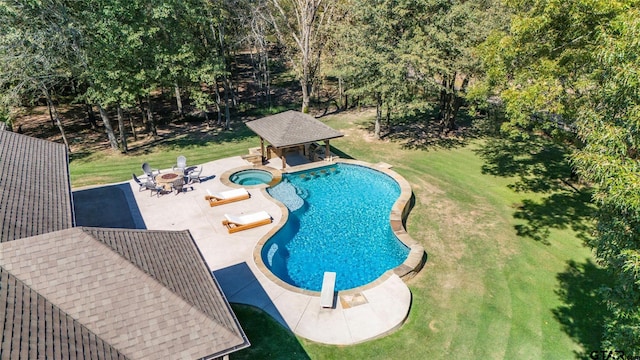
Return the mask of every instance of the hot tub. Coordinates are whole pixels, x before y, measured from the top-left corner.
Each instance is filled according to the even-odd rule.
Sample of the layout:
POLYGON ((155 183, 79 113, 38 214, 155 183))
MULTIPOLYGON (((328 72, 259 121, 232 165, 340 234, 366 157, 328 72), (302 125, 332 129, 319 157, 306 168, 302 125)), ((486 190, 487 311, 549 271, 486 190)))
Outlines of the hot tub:
POLYGON ((255 185, 268 184, 273 181, 273 174, 269 171, 257 169, 250 169, 246 170, 242 170, 234 173, 229 176, 229 180, 233 183, 240 185, 247 186, 255 185))

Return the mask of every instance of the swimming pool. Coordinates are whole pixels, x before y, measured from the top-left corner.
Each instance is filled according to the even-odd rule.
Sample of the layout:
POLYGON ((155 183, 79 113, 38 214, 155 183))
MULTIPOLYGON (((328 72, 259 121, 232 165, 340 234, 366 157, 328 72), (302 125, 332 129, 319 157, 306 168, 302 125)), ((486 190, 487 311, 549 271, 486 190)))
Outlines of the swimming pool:
POLYGON ((375 280, 388 270, 402 264, 409 254, 409 250, 393 233, 389 220, 392 207, 400 194, 400 187, 396 181, 382 172, 363 166, 341 163, 302 172, 285 174, 281 183, 267 190, 269 194, 283 203, 289 210, 288 220, 280 230, 263 245, 261 252, 261 259, 269 270, 286 283, 307 290, 320 291, 324 271, 333 271, 337 273, 335 290, 339 291, 362 286, 375 280))

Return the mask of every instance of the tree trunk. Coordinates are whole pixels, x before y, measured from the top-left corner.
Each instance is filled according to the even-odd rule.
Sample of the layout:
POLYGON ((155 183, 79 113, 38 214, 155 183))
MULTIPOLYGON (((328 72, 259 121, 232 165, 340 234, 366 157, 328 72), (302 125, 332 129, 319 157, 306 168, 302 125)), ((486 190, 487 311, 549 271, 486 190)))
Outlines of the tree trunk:
POLYGON ((225 74, 224 76, 223 74, 223 80, 225 103, 225 129, 229 129, 230 127, 230 120, 229 99, 229 92, 228 79, 225 74))
POLYGON ((344 108, 343 95, 344 97, 343 82, 342 77, 339 77, 338 80, 338 108, 341 109, 346 110, 345 106, 344 108))
POLYGON ((110 145, 113 150, 118 150, 118 145, 117 140, 115 135, 107 113, 104 108, 100 105, 98 105, 99 110, 101 118, 103 122, 105 129, 110 145))
POLYGON ((225 129, 229 129, 230 127, 229 94, 231 90, 230 86, 226 72, 228 66, 226 59, 226 53, 224 43, 224 34, 223 30, 222 25, 218 25, 218 34, 220 50, 220 55, 223 59, 224 63, 225 72, 223 72, 223 82, 225 102, 225 129))
POLYGON ((456 90, 455 85, 455 81, 457 77, 457 73, 455 73, 450 78, 443 77, 443 90, 441 90, 440 113, 442 128, 443 132, 449 133, 457 129, 456 120, 457 114, 465 99, 460 94, 465 92, 467 86, 470 79, 466 76, 463 78, 461 86, 459 90, 456 90))
POLYGON ((222 125, 221 103, 221 99, 218 85, 217 80, 214 88, 216 97, 217 121, 218 126, 222 125))
POLYGON ((97 124, 95 114, 93 110, 93 106, 85 101, 85 106, 87 114, 87 118, 91 127, 94 130, 98 128, 97 124))
POLYGON ((261 61, 261 57, 258 48, 255 43, 251 48, 250 53, 249 51, 250 56, 252 73, 252 80, 256 85, 258 90, 256 91, 255 96, 256 107, 260 108, 262 98, 261 94, 263 89, 262 78, 260 74, 262 64, 261 61), (258 53, 254 55, 254 49, 258 53))
POLYGON ((127 111, 128 116, 131 129, 134 140, 135 141, 139 140, 138 139, 137 132, 135 126, 134 120, 130 113, 130 111, 127 111))
POLYGON ((120 104, 117 104, 117 119, 119 127, 120 138, 121 148, 122 153, 123 153, 127 154, 128 150, 126 135, 126 130, 123 116, 122 111, 120 104))
POLYGON ((303 78, 300 82, 302 90, 302 103, 301 112, 305 114, 309 112, 310 98, 311 89, 311 85, 306 77, 306 75, 303 75, 303 78))
POLYGON ((265 56, 264 63, 264 81, 266 85, 266 99, 267 107, 269 108, 272 106, 271 101, 270 79, 269 58, 268 50, 266 47, 264 51, 265 56))
POLYGON ((180 88, 177 82, 174 85, 175 89, 175 93, 177 109, 180 119, 184 118, 183 104, 182 103, 180 88))
POLYGON ((63 127, 60 117, 50 95, 50 93, 46 87, 42 86, 41 88, 45 96, 50 113, 55 124, 59 130, 65 146, 68 152, 71 152, 69 145, 64 128, 63 127))
POLYGON ((376 138, 376 139, 380 139, 381 126, 382 110, 382 97, 380 94, 376 94, 376 117, 374 129, 374 134, 376 138))
POLYGON ((390 134, 391 130, 391 124, 390 107, 388 103, 387 102, 386 113, 386 125, 389 132, 390 134))
POLYGON ((141 98, 139 96, 138 98, 138 108, 141 114, 143 124, 147 133, 151 133, 151 130, 145 109, 141 98))
POLYGON ((48 111, 50 116, 51 126, 54 127, 56 126, 56 122, 53 115, 52 108, 52 101, 49 101, 49 99, 47 99, 47 103, 48 111))
POLYGON ((158 137, 157 130, 153 116, 151 107, 151 103, 150 94, 147 94, 147 116, 149 124, 152 134, 155 140, 158 137))

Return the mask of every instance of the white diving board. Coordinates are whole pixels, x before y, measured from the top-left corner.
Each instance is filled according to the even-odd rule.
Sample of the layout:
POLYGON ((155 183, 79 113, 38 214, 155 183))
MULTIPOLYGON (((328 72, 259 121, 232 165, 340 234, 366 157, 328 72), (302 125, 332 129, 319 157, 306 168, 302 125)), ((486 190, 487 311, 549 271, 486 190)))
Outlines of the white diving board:
POLYGON ((322 287, 321 289, 320 302, 321 307, 326 308, 333 308, 334 293, 336 274, 335 272, 324 272, 322 287))

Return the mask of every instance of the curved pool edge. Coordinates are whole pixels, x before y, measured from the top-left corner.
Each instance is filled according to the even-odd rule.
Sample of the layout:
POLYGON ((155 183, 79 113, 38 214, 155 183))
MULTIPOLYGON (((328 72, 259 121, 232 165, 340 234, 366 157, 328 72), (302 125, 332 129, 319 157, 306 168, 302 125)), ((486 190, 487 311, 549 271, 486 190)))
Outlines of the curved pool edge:
MULTIPOLYGON (((332 161, 310 163, 288 168, 281 172, 278 182, 281 180, 282 174, 307 170, 326 166, 339 162, 367 167, 384 173, 394 179, 400 187, 400 195, 392 207, 389 219, 392 230, 396 236, 409 250, 409 254, 403 263, 394 268, 387 271, 375 280, 367 284, 354 288, 338 291, 338 299, 342 295, 353 295, 377 286, 389 279, 394 274, 404 281, 405 283, 416 275, 424 266, 426 262, 426 253, 423 246, 411 237, 404 226, 404 222, 411 210, 412 189, 408 181, 399 174, 386 166, 376 165, 363 161, 348 159, 336 159, 332 161)), ((261 256, 262 248, 271 237, 282 228, 288 219, 288 210, 285 205, 267 193, 267 188, 271 185, 263 184, 258 186, 265 197, 278 205, 281 209, 282 217, 279 223, 275 226, 259 240, 254 248, 253 255, 254 262, 261 272, 272 281, 285 289, 305 295, 320 296, 320 292, 299 288, 285 282, 272 273, 264 263, 261 256)), ((262 168, 262 166, 249 166, 246 168, 262 168)), ((240 170, 232 169, 231 173, 240 170)))

